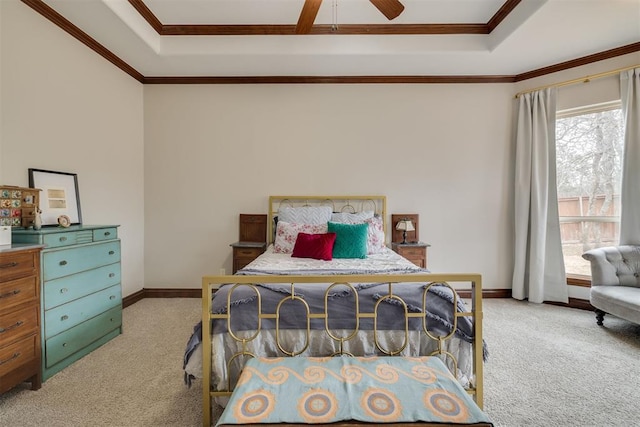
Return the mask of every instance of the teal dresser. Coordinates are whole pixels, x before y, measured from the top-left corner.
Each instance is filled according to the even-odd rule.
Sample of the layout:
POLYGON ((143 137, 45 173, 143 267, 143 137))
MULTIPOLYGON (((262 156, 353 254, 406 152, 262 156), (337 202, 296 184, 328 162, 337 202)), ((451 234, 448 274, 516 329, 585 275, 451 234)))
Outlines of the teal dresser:
POLYGON ((55 227, 38 230, 16 229, 12 232, 13 243, 26 243, 41 244, 45 246, 41 253, 41 308, 42 330, 42 373, 44 381, 121 333, 122 327, 121 265, 120 244, 117 234, 117 225, 92 226, 78 225, 67 228, 55 227))

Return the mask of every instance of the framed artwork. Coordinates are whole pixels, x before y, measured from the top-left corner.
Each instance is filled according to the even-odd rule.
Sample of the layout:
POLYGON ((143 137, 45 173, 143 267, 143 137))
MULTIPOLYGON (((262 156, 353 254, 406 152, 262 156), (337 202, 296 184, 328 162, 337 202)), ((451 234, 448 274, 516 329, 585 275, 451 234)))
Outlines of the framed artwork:
POLYGON ((58 218, 67 216, 71 225, 82 223, 78 185, 77 174, 71 173, 29 168, 29 187, 41 189, 39 207, 41 211, 42 226, 55 226, 59 225, 58 218))

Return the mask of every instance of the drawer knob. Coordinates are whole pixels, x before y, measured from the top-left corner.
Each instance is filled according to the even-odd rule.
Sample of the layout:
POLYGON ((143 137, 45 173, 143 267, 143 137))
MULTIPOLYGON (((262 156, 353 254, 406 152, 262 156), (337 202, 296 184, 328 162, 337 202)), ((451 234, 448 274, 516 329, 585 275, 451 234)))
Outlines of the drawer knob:
POLYGON ((0 294, 0 298, 3 298, 13 296, 18 294, 22 291, 20 289, 16 289, 16 290, 11 291, 4 294, 0 294))
POLYGON ((111 273, 107 276, 111 278, 115 276, 115 273, 111 273))
POLYGON ((62 344, 63 347, 67 347, 67 343, 66 342, 62 344))
POLYGON ((59 238, 59 241, 62 242, 66 241, 67 239, 68 238, 63 236, 59 238))
POLYGON ((109 254, 110 255, 114 255, 115 253, 115 251, 109 251, 108 255, 109 254))
POLYGON ((11 262, 9 263, 8 263, 0 265, 0 269, 8 268, 12 268, 18 266, 18 263, 16 262, 11 262))
POLYGON ((13 356, 8 359, 4 360, 5 361, 0 360, 0 365, 2 365, 10 361, 19 357, 20 356, 20 352, 17 352, 13 354, 13 356))
POLYGON ((111 233, 107 231, 107 232, 104 233, 104 236, 109 236, 111 233))
POLYGON ((59 265, 63 266, 67 265, 67 261, 65 260, 63 260, 59 262, 59 265))
POLYGON ((60 293, 63 294, 67 292, 68 292, 68 288, 62 288, 61 290, 60 288, 60 293))
POLYGON ((113 295, 112 295, 108 298, 111 300, 113 300, 117 297, 113 295))
POLYGON ((19 321, 12 325, 6 328, 0 328, 0 333, 3 333, 11 330, 16 328, 20 326, 24 323, 23 321, 19 321))
POLYGON ((61 321, 64 321, 68 319, 69 318, 68 315, 64 315, 62 316, 61 317, 61 321))

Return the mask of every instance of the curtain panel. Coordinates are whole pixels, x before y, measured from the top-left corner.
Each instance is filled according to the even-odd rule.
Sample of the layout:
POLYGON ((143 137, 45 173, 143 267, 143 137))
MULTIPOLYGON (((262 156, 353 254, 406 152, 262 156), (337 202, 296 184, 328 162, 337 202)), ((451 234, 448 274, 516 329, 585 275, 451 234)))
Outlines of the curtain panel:
POLYGON ((620 84, 624 130, 624 149, 622 169, 621 201, 620 244, 640 244, 640 68, 624 71, 620 75, 620 84))
POLYGON ((555 131, 557 88, 548 88, 543 90, 521 95, 517 100, 516 129, 515 142, 516 146, 515 183, 515 246, 512 297, 520 300, 527 299, 531 302, 540 303, 545 301, 568 302, 568 294, 560 233, 556 180, 556 154, 555 131))

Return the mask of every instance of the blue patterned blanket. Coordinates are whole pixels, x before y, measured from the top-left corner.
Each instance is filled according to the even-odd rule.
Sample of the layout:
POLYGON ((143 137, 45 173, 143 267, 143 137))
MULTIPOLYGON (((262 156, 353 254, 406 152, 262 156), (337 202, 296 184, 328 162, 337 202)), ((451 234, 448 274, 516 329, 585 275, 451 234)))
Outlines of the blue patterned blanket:
POLYGON ((323 358, 303 357, 250 359, 245 366, 230 400, 216 426, 225 426, 246 424, 297 423, 320 424, 354 421, 376 424, 408 422, 426 422, 462 425, 493 426, 490 420, 437 357, 419 357, 415 358, 391 356, 387 357, 343 357, 323 358))

